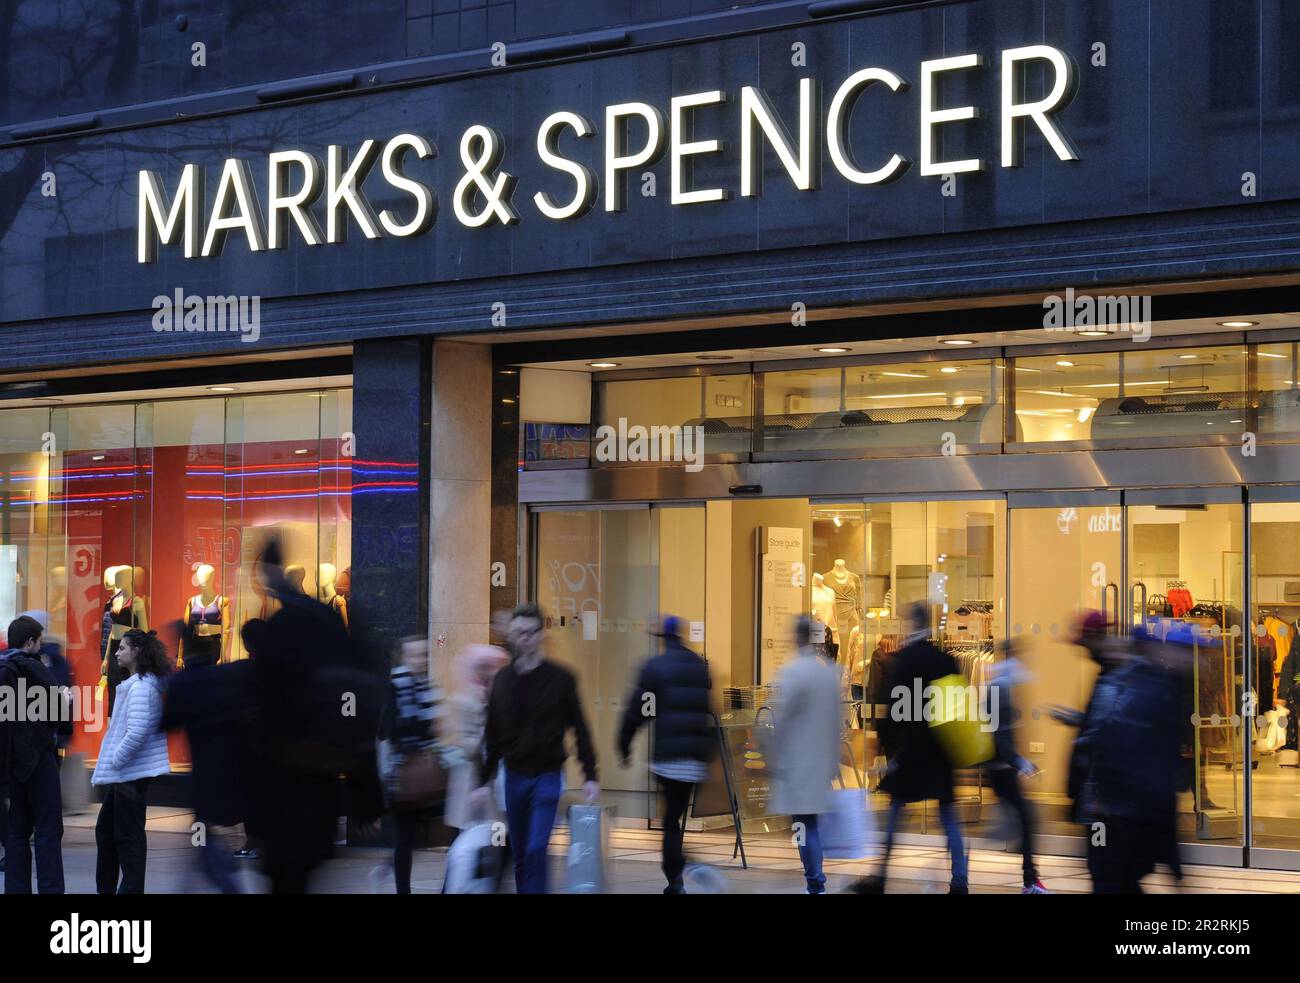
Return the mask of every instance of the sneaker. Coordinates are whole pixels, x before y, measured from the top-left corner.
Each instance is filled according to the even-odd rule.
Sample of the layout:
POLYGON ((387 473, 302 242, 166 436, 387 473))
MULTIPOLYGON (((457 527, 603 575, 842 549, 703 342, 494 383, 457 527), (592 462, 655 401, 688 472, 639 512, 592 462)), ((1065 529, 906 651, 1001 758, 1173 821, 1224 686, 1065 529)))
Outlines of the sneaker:
POLYGON ((246 848, 236 851, 234 855, 235 859, 244 860, 256 860, 260 859, 260 853, 258 849, 254 848, 246 848))
POLYGON ((1042 883, 1041 880, 1036 879, 1032 884, 1024 886, 1021 893, 1025 895, 1036 894, 1052 894, 1042 883))
POLYGON ((850 892, 862 895, 868 895, 883 894, 885 885, 884 879, 876 874, 855 880, 849 887, 850 892))

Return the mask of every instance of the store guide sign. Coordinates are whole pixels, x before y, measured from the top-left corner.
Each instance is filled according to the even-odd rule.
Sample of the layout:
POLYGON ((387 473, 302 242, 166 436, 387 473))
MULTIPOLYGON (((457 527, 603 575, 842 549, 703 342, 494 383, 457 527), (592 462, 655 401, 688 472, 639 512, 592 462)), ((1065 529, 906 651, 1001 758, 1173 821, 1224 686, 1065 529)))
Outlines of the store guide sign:
MULTIPOLYGON (((516 178, 503 166, 508 148, 499 132, 486 123, 473 123, 460 134, 458 179, 449 190, 455 220, 469 229, 514 224, 531 212, 547 221, 577 220, 599 205, 607 213, 625 208, 629 173, 669 159, 671 205, 687 206, 761 194, 763 147, 774 152, 787 179, 801 192, 816 192, 825 154, 834 170, 853 185, 882 185, 900 178, 913 163, 899 148, 883 147, 875 159, 860 162, 850 149, 849 126, 856 103, 869 89, 883 87, 890 99, 909 98, 910 82, 886 67, 863 67, 840 81, 822 112, 819 83, 810 77, 799 80, 796 119, 780 118, 763 89, 747 84, 734 94, 717 89, 671 96, 666 120, 661 107, 638 101, 606 105, 601 127, 577 112, 560 109, 545 117, 534 136, 536 157, 547 167, 567 176, 565 194, 519 192, 516 178), (739 171, 732 186, 698 186, 692 177, 693 162, 725 150, 724 136, 739 141, 739 171), (604 161, 600 174, 560 152, 560 139, 599 141, 604 161), (696 112, 736 101, 739 112, 726 112, 731 131, 696 138, 704 118, 696 112)), ((273 151, 258 166, 265 172, 265 208, 260 202, 250 161, 233 157, 224 161, 209 205, 204 167, 187 162, 170 189, 154 170, 139 171, 137 262, 155 262, 161 246, 179 246, 186 258, 219 256, 232 233, 252 252, 283 249, 294 236, 310 246, 344 243, 352 225, 367 239, 414 237, 432 228, 439 214, 439 196, 433 187, 408 173, 413 162, 438 157, 438 148, 425 136, 405 131, 385 140, 365 139, 356 147, 328 145, 324 160, 299 148, 273 151), (376 164, 387 187, 410 198, 404 209, 373 210, 362 188, 376 164)), ((1000 51, 999 166, 1021 167, 1022 148, 1032 127, 1061 162, 1079 159, 1054 117, 1072 99, 1077 73, 1069 55, 1055 47, 1037 44, 1000 51), (1034 62, 1043 70, 1045 96, 1029 100, 1023 94, 1025 71, 1034 62)), ((980 158, 940 159, 941 128, 978 120, 991 106, 938 106, 937 92, 945 76, 987 69, 982 55, 970 53, 923 61, 919 67, 919 173, 927 178, 981 171, 990 163, 980 158)))

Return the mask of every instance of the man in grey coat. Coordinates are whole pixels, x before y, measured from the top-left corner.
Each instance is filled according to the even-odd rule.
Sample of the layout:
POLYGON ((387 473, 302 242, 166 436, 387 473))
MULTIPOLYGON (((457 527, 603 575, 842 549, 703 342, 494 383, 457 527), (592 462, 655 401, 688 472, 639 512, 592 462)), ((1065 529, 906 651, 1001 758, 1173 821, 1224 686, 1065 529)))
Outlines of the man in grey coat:
POLYGON ((779 813, 791 815, 809 894, 822 894, 825 890, 818 816, 830 810, 830 787, 839 770, 841 738, 841 670, 822 659, 811 642, 812 621, 802 616, 795 627, 799 655, 782 669, 776 680, 777 694, 774 737, 776 747, 774 809, 779 813))

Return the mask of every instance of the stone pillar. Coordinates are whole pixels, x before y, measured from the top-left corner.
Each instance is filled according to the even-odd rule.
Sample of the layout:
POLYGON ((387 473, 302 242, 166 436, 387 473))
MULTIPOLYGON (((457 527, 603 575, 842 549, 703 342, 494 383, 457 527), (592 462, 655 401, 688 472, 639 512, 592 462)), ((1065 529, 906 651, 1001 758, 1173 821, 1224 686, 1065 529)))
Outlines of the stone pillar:
POLYGON ((429 554, 429 631, 434 647, 435 672, 445 677, 449 659, 468 644, 488 641, 490 591, 492 395, 493 389, 491 350, 488 345, 439 341, 432 348, 432 383, 429 554))

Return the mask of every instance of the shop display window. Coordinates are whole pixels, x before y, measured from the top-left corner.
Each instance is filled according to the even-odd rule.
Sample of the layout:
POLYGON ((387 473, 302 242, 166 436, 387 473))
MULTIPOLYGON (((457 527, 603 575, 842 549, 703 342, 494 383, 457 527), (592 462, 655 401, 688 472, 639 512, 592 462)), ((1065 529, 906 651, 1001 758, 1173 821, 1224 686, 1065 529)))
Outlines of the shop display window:
MULTIPOLYGON (((702 427, 705 458, 749 453, 751 449, 752 405, 752 377, 747 374, 694 374, 653 379, 604 381, 596 384, 597 425, 610 427, 614 433, 630 433, 631 428, 702 427)), ((630 455, 619 455, 619 462, 637 463, 641 457, 629 442, 630 455)))
MULTIPOLYGON (((227 661, 246 657, 239 630, 249 618, 270 615, 275 604, 261 594, 252 572, 263 534, 274 527, 282 536, 288 566, 303 590, 332 605, 344 618, 350 586, 351 390, 309 392, 0 411, 0 617, 6 622, 24 610, 48 612, 50 637, 64 648, 76 685, 93 690, 105 673, 104 703, 110 706, 119 677, 114 657, 120 638, 132 627, 157 631, 173 659, 227 661)), ((101 724, 78 721, 70 749, 94 760, 104 731, 101 724)), ((172 766, 184 769, 189 754, 178 736, 171 745, 172 766)))
POLYGON ((1256 374, 1259 397, 1258 430, 1261 434, 1286 435, 1300 435, 1300 341, 1259 345, 1256 352, 1256 374))

